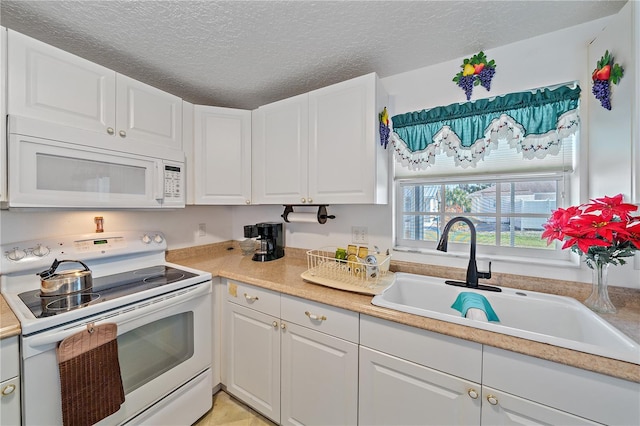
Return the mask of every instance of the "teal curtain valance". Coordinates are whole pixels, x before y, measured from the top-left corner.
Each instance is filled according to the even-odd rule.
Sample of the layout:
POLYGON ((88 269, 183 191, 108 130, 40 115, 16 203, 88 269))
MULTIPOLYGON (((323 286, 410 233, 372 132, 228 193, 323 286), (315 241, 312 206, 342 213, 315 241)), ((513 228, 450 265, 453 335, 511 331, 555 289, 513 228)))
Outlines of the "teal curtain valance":
POLYGON ((393 131, 390 138, 400 162, 413 169, 423 169, 434 163, 436 153, 444 152, 453 157, 457 165, 464 167, 473 166, 498 145, 498 140, 506 140, 512 147, 522 153, 525 158, 542 158, 548 154, 558 154, 561 140, 577 131, 579 124, 579 117, 577 111, 579 104, 580 86, 571 87, 564 85, 554 89, 546 88, 533 91, 513 93, 497 97, 439 107, 421 111, 392 116, 393 131))

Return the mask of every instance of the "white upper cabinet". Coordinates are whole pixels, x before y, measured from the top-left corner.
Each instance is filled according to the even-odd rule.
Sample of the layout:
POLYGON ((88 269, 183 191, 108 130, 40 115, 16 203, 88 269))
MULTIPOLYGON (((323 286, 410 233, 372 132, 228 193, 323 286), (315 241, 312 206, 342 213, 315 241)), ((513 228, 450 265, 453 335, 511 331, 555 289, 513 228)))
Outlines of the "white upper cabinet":
POLYGON ((308 94, 303 94, 261 107, 253 112, 253 143, 252 147, 253 169, 252 185, 253 197, 253 202, 259 204, 301 204, 307 202, 308 190, 308 165, 309 161, 308 150, 308 94))
POLYGON ((364 76, 313 91, 309 93, 309 196, 314 203, 355 204, 387 204, 388 151, 379 145, 378 114, 386 106, 387 96, 380 84, 376 74, 369 74, 364 76))
POLYGON ((117 93, 116 100, 116 122, 117 136, 121 138, 131 138, 137 140, 142 140, 169 148, 182 150, 182 99, 178 97, 117 73, 116 80, 117 93))
POLYGON ((7 164, 6 160, 7 156, 6 127, 6 108, 7 104, 6 95, 6 61, 7 33, 6 28, 0 26, 0 202, 7 201, 7 177, 6 170, 7 164))
POLYGON ((382 87, 376 74, 373 73, 261 107, 254 112, 253 166, 254 170, 253 187, 253 203, 276 204, 384 204, 388 202, 387 189, 388 185, 389 151, 380 146, 378 128, 378 114, 386 105, 388 98, 382 87))
POLYGON ((108 147, 127 151, 132 139, 139 145, 182 150, 182 100, 177 97, 117 73, 104 67, 16 32, 8 30, 8 114, 39 120, 113 136, 113 146, 108 147))
POLYGON ((8 30, 8 77, 9 81, 8 100, 8 114, 49 121, 64 125, 105 133, 107 128, 115 126, 116 73, 109 69, 11 30, 8 30))
POLYGON ((194 133, 193 166, 194 198, 195 204, 214 204, 237 205, 251 204, 251 111, 235 109, 195 105, 194 110, 194 133))

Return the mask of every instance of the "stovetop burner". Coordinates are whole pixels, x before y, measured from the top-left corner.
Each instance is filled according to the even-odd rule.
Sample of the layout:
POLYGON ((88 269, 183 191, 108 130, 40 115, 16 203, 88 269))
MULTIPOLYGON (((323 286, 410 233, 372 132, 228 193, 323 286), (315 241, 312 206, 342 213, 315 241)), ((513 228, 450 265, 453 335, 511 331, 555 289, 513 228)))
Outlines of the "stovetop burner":
POLYGON ((137 270, 97 278, 93 279, 93 288, 87 291, 69 295, 56 297, 48 296, 40 296, 40 290, 35 290, 22 293, 18 295, 25 305, 29 308, 36 318, 42 318, 60 314, 73 310, 81 308, 161 286, 197 276, 196 274, 163 265, 159 265, 137 270))

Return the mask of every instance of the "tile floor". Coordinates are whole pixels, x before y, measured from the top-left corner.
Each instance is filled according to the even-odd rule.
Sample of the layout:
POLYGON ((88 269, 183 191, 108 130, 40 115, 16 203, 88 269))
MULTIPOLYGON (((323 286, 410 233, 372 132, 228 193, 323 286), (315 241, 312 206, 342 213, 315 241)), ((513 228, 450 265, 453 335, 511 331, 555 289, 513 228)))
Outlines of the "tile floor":
POLYGON ((277 426, 259 414, 239 401, 233 398, 221 390, 213 396, 213 408, 196 422, 193 426, 218 426, 222 425, 227 426, 277 426))

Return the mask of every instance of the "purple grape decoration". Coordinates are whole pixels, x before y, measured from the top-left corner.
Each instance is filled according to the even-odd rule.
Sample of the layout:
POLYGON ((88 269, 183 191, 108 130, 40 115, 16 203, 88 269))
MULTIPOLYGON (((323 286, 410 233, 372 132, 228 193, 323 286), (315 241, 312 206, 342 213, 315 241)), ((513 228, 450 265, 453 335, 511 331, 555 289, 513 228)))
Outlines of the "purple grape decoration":
POLYGON ((466 100, 470 100, 472 94, 474 83, 475 77, 474 75, 470 75, 468 76, 464 76, 460 77, 457 83, 464 91, 466 96, 466 100))
POLYGON ((608 110, 612 110, 611 99, 611 84, 618 84, 623 76, 625 70, 618 64, 614 63, 614 56, 607 50, 597 63, 596 67, 592 73, 593 86, 592 87, 592 92, 596 99, 600 101, 602 107, 608 110))
POLYGON ((383 122, 379 122, 380 142, 382 147, 383 145, 384 149, 386 149, 389 141, 390 130, 388 126, 384 123, 383 122))
POLYGON ((611 110, 610 91, 610 84, 608 80, 595 80, 593 83, 592 92, 594 95, 600 102, 603 107, 608 110, 611 110))
POLYGON ((471 98, 474 86, 480 85, 490 92, 491 83, 496 71, 496 65, 494 60, 489 60, 482 51, 477 54, 464 60, 461 66, 462 70, 456 74, 453 80, 465 93, 468 102, 471 98))
POLYGON ((480 81, 481 86, 485 88, 488 91, 490 91, 491 81, 495 73, 495 68, 486 66, 479 72, 478 77, 480 81))

